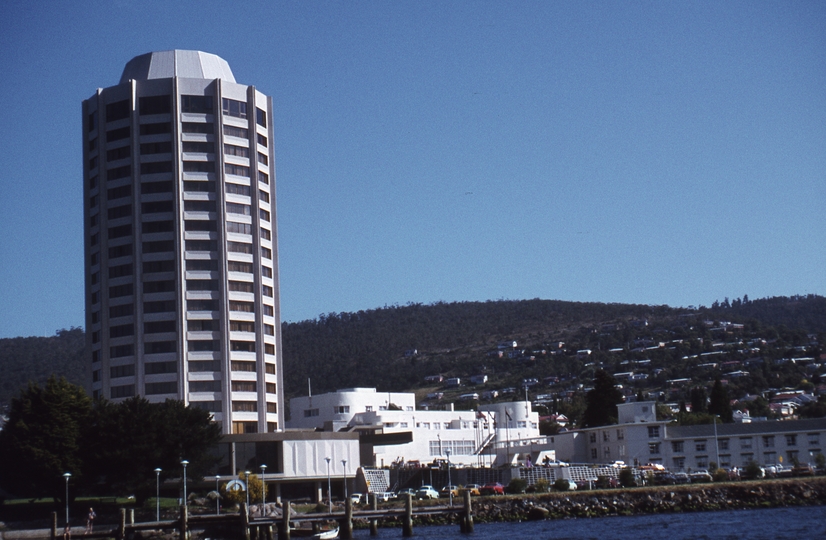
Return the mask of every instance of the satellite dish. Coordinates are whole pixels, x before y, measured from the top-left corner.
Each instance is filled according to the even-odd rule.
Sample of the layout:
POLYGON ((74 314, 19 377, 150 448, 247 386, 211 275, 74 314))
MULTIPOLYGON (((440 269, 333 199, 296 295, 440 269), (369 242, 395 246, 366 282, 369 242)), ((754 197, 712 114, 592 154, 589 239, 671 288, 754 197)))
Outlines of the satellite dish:
POLYGON ((246 491, 246 487, 245 483, 241 480, 235 479, 227 483, 226 488, 227 491, 246 491))

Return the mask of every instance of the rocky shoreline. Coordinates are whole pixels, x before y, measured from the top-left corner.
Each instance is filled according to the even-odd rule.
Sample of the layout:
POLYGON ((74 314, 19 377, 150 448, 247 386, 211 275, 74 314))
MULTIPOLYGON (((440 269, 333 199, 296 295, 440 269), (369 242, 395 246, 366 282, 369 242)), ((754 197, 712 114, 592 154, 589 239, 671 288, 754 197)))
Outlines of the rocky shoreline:
MULTIPOLYGON (((706 511, 781 507, 826 505, 826 478, 819 478, 727 483, 623 489, 597 490, 592 491, 520 495, 494 498, 488 497, 475 500, 473 505, 474 521, 479 523, 508 521, 512 522, 543 519, 559 519, 706 511)), ((449 520, 438 518, 417 519, 420 525, 448 523, 449 520)))

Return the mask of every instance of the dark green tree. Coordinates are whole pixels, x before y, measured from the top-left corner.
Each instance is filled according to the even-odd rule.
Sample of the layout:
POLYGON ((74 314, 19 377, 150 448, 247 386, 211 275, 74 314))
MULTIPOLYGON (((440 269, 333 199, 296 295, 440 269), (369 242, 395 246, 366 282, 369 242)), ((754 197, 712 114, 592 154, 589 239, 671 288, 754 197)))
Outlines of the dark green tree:
POLYGON ((199 478, 208 473, 215 461, 209 449, 220 439, 220 426, 210 420, 209 413, 200 409, 184 406, 182 402, 175 400, 168 400, 162 403, 151 403, 142 397, 134 397, 117 404, 105 402, 96 403, 94 426, 96 433, 90 440, 90 454, 95 456, 98 480, 116 493, 134 495, 139 505, 154 492, 156 479, 154 468, 161 468, 160 479, 180 477, 182 472, 181 460, 188 460, 187 473, 190 478, 199 478))
POLYGON ((65 486, 64 473, 70 473, 74 483, 83 482, 83 447, 84 435, 92 409, 92 402, 83 389, 66 381, 67 379, 51 376, 43 388, 31 382, 19 397, 12 399, 8 422, 0 433, 0 485, 12 494, 29 497, 51 496, 60 501, 64 500, 65 486))
POLYGON ((699 386, 691 389, 690 394, 690 399, 692 407, 691 413, 708 413, 707 394, 705 387, 699 386))
POLYGON ((710 401, 708 409, 709 414, 715 415, 719 415, 721 419, 724 423, 731 423, 733 420, 733 412, 727 390, 718 377, 711 390, 710 401))
POLYGON ((622 393, 616 387, 616 381, 613 376, 603 370, 599 370, 595 373, 594 384, 594 388, 586 394, 586 401, 587 405, 583 416, 582 427, 595 427, 617 423, 618 413, 617 405, 624 400, 622 393))

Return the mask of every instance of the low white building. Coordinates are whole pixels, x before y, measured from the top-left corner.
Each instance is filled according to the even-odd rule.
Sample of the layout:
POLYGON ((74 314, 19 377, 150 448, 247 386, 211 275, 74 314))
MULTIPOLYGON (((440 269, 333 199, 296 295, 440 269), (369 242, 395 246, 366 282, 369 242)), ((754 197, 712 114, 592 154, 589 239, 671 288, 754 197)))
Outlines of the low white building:
MULTIPOLYGON (((496 466, 509 462, 521 462, 527 459, 528 451, 520 452, 511 448, 527 441, 540 440, 538 414, 532 411, 530 402, 510 402, 479 406, 477 411, 455 410, 448 404, 448 410, 417 410, 413 393, 384 393, 371 388, 350 388, 327 394, 294 398, 290 402, 292 419, 287 422, 288 428, 321 429, 328 431, 358 431, 362 433, 361 465, 380 467, 403 463, 418 462, 423 464, 450 459, 451 463, 471 466, 496 466)), ((540 446, 530 446, 534 449, 533 462, 542 458, 540 446)))

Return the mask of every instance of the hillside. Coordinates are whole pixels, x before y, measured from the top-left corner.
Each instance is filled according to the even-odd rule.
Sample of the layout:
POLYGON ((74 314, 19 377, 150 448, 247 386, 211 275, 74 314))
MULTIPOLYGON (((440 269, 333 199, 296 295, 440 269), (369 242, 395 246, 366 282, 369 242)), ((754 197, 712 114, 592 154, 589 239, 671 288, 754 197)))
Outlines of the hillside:
MULTIPOLYGON (((627 363, 645 360, 657 377, 638 388, 652 388, 668 379, 696 375, 695 363, 685 361, 683 357, 708 353, 727 344, 726 354, 733 360, 758 355, 769 360, 786 356, 819 355, 826 327, 826 298, 814 295, 804 296, 716 302, 711 308, 693 308, 539 300, 414 304, 351 313, 329 314, 315 320, 282 324, 285 392, 286 398, 307 393, 307 382, 310 377, 314 394, 355 386, 377 387, 385 391, 417 390, 421 395, 433 389, 424 384, 424 376, 439 375, 462 377, 486 373, 492 381, 487 387, 520 386, 522 379, 575 378, 586 384, 596 365, 613 372, 628 371, 627 363), (768 343, 760 353, 744 351, 742 343, 756 337, 768 343), (719 320, 735 323, 736 331, 715 335, 719 320), (500 353, 497 344, 515 341, 519 344, 500 353), (651 346, 668 342, 677 344, 667 347, 651 346), (593 351, 585 357, 576 353, 581 350, 593 351)), ((52 372, 73 381, 82 384, 85 371, 83 358, 84 332, 75 327, 48 338, 0 338, 0 405, 7 403, 30 379, 42 384, 52 372)), ((801 375, 770 373, 765 369, 748 380, 748 389, 775 384, 797 384, 801 375)))

